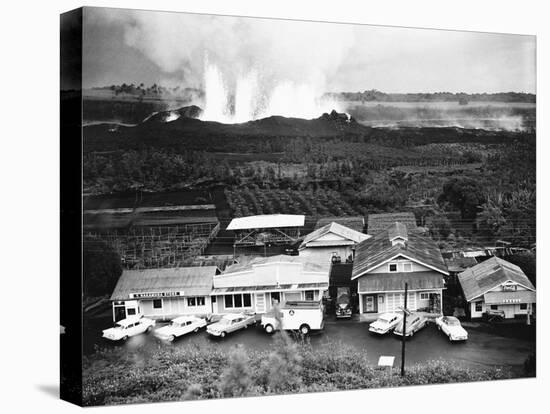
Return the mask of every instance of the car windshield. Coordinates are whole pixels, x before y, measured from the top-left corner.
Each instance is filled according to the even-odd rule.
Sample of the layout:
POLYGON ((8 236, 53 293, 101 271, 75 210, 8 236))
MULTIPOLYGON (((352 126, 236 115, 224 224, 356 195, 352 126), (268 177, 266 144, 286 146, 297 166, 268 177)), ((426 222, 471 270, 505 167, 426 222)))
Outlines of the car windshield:
POLYGON ((218 323, 221 325, 229 325, 231 322, 232 321, 226 318, 222 318, 218 323))
POLYGON ((378 318, 376 322, 379 324, 387 324, 390 322, 387 319, 383 318, 378 318))
POLYGON ((171 325, 171 327, 177 328, 181 326, 181 324, 177 322, 172 322, 171 325))
POLYGON ((117 323, 114 324, 113 328, 116 329, 123 329, 124 327, 124 326, 117 322, 117 323))
POLYGON ((459 321, 457 319, 451 318, 453 319, 449 318, 447 320, 447 324, 451 326, 456 326, 460 325, 459 321))

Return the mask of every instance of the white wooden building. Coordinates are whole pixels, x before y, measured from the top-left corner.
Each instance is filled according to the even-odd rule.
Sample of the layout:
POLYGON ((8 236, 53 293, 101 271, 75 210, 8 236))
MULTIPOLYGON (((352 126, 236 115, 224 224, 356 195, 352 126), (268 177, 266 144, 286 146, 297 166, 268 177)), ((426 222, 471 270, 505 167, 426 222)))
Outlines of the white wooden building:
POLYGON ((533 312, 536 301, 536 289, 522 270, 518 266, 497 257, 493 257, 460 273, 458 277, 466 299, 470 307, 471 318, 481 318, 484 313, 502 314, 503 318, 511 318, 533 312))
POLYGON ((331 262, 333 257, 337 257, 342 262, 346 262, 348 259, 353 260, 356 245, 372 236, 357 231, 335 222, 331 222, 305 236, 299 248, 299 255, 315 261, 331 262))
POLYGON ((167 320, 182 315, 212 315, 212 305, 210 296, 214 276, 220 271, 216 266, 203 266, 201 267, 190 267, 136 270, 124 270, 116 285, 111 297, 113 309, 113 320, 117 321, 133 315, 140 314, 153 319, 167 320))
POLYGON ((306 258, 298 256, 279 255, 270 257, 241 258, 241 262, 230 266, 213 278, 213 288, 211 295, 213 314, 220 314, 243 311, 248 311, 258 313, 264 313, 270 310, 274 302, 283 302, 291 300, 320 300, 328 289, 329 273, 329 263, 323 264, 310 261, 306 258))
POLYGON ((373 320, 381 313, 399 310, 404 304, 404 296, 405 282, 408 286, 407 308, 412 311, 424 312, 429 316, 440 316, 442 311, 442 292, 445 287, 444 276, 448 275, 447 269, 438 247, 434 241, 426 237, 420 236, 416 231, 408 231, 407 226, 402 223, 396 222, 385 230, 362 242, 357 246, 351 279, 357 283, 357 290, 359 297, 360 319, 364 321, 373 320))

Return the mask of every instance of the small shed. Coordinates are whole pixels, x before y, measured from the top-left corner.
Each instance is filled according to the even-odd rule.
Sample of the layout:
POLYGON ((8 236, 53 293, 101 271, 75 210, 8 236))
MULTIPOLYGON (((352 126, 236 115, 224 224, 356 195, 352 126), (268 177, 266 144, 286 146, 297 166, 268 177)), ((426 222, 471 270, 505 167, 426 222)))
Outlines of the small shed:
POLYGON ((235 232, 235 237, 234 246, 254 246, 277 245, 288 245, 296 242, 300 236, 300 228, 304 226, 305 220, 305 215, 275 214, 268 215, 259 215, 236 218, 232 219, 226 229, 235 232))

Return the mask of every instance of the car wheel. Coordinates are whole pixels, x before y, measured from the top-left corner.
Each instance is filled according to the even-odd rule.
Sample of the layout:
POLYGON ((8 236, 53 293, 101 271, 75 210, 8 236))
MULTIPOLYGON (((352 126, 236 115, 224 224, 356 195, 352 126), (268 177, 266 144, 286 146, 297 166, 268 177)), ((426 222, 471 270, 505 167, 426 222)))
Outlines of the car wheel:
POLYGON ((169 339, 168 337, 169 342, 173 342, 176 338, 175 335, 170 335, 169 339))
POLYGON ((267 324, 264 329, 265 329, 266 333, 270 334, 274 332, 274 328, 271 324, 267 324))
POLYGON ((310 328, 307 324, 303 324, 300 328, 300 331, 302 335, 307 335, 309 333, 310 329, 310 328))
POLYGON ((152 326, 148 326, 146 330, 147 334, 148 333, 152 330, 152 326))
POLYGON ((199 329, 198 327, 196 328, 195 328, 193 332, 196 333, 200 330, 199 329))
POLYGON ((220 335, 221 338, 223 338, 227 335, 226 334, 225 332, 221 332, 220 335))
POLYGON ((126 342, 128 340, 128 336, 127 335, 123 337, 122 340, 122 341, 126 342))
POLYGON ((441 326, 439 325, 437 325, 437 329, 440 330, 441 330, 441 326))
POLYGON ((414 335, 415 331, 413 330, 412 329, 410 336, 412 337, 414 335))

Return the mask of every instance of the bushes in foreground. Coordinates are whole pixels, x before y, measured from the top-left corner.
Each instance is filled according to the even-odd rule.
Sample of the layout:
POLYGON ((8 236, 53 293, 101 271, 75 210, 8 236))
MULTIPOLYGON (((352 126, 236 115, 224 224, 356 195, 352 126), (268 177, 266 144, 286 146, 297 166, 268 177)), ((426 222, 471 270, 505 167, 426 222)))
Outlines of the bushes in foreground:
POLYGON ((307 343, 297 343, 284 335, 277 334, 272 349, 265 351, 245 350, 239 346, 230 353, 215 347, 202 347, 162 348, 145 355, 138 349, 131 353, 126 349, 105 350, 97 352, 92 360, 86 360, 83 381, 84 405, 120 404, 144 402, 197 399, 307 392, 318 392, 386 387, 492 380, 511 378, 518 375, 509 370, 498 368, 476 369, 468 368, 446 361, 431 361, 427 363, 408 367, 404 377, 399 377, 399 370, 395 370, 391 375, 372 366, 365 354, 340 343, 332 343, 321 349, 314 349, 307 343))

